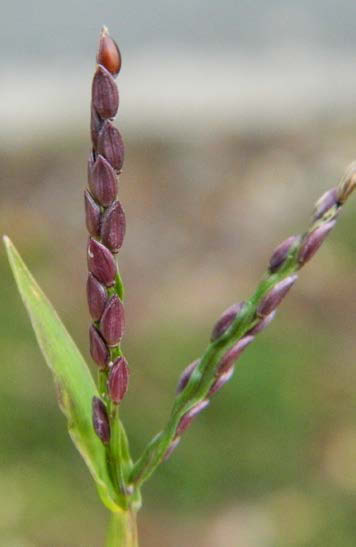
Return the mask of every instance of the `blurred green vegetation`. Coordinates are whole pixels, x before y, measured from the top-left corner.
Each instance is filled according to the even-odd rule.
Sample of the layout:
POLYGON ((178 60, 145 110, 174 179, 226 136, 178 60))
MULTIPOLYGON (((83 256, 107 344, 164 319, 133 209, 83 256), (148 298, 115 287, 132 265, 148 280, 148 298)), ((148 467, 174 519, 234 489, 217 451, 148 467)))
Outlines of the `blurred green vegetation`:
MULTIPOLYGON (((334 232, 313 262, 304 269, 297 285, 279 311, 274 322, 243 355, 230 382, 186 434, 181 445, 144 488, 144 503, 140 523, 143 547, 159 546, 238 547, 353 547, 356 543, 356 462, 355 269, 356 265, 355 202, 348 203, 334 232)), ((123 345, 132 371, 130 390, 121 410, 135 456, 165 423, 180 371, 204 350, 213 321, 228 305, 251 294, 275 245, 290 234, 304 230, 315 198, 336 182, 356 149, 356 133, 350 128, 324 125, 281 134, 240 134, 198 139, 162 141, 131 135, 127 140, 127 161, 119 192, 128 217, 128 233, 119 261, 126 286, 127 334, 123 345)), ((4 547, 97 547, 103 543, 107 518, 85 467, 72 446, 56 402, 52 380, 39 351, 2 251, 0 255, 0 344, 2 376, 0 387, 0 411, 2 416, 0 474, 0 545, 4 547)), ((84 291, 86 272, 82 194, 85 184, 86 136, 73 133, 63 141, 50 137, 26 143, 23 148, 2 150, 3 185, 0 212, 0 231, 10 235, 87 358, 88 317, 84 291)))

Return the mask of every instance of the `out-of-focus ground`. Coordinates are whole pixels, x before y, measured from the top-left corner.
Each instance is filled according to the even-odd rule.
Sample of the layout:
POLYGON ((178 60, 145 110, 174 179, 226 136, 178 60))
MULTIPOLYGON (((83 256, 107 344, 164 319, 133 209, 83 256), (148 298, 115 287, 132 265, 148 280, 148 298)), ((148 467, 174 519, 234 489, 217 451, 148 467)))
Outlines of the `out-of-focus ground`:
MULTIPOLYGON (((130 389, 121 410, 135 457, 166 421, 180 371, 204 351, 213 322, 227 306, 252 294, 276 245, 288 236, 306 229, 315 199, 338 181, 348 163, 356 158, 355 79, 352 54, 296 48, 247 56, 231 47, 226 55, 219 51, 213 56, 178 47, 174 54, 152 48, 128 53, 120 80, 121 104, 117 122, 126 139, 126 159, 119 192, 128 217, 127 235, 120 256, 120 269, 126 285, 127 332, 123 344, 132 372, 130 389)), ((355 362, 356 278, 356 197, 347 204, 333 233, 313 261, 301 271, 298 283, 282 305, 273 324, 249 348, 238 363, 234 377, 193 425, 170 461, 162 465, 143 490, 144 505, 140 515, 141 547, 354 547, 356 543, 356 366, 355 362)), ((87 332, 89 321, 85 298, 86 248, 82 195, 86 180, 88 106, 92 66, 38 62, 18 70, 6 63, 0 92, 0 156, 1 168, 0 233, 10 235, 89 362, 87 332)), ((46 368, 1 249, 0 254, 1 455, 0 460, 0 547, 98 547, 103 544, 107 519, 87 471, 67 434, 64 418, 58 410, 50 373, 46 368)))

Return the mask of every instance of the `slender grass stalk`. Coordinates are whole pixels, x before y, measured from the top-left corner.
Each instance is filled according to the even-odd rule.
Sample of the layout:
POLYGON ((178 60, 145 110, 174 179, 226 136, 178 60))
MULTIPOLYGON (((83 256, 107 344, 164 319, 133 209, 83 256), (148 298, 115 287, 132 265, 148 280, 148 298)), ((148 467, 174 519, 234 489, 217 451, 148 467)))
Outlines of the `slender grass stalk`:
POLYGON ((126 511, 112 513, 107 538, 106 547, 138 547, 138 539, 136 517, 136 512, 131 510, 126 511))

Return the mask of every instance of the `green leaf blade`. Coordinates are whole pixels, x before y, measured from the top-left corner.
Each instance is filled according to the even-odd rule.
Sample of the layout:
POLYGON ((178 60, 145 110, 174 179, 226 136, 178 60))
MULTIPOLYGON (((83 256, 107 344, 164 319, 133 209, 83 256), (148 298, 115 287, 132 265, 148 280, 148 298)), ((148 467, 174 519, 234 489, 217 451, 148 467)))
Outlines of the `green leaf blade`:
POLYGON ((3 237, 10 265, 20 294, 28 313, 39 345, 46 362, 53 374, 56 383, 59 406, 67 417, 69 434, 87 465, 96 483, 102 501, 108 508, 114 511, 118 510, 117 497, 108 470, 106 450, 104 446, 96 435, 92 426, 92 398, 99 395, 98 391, 87 365, 76 345, 61 321, 52 305, 42 291, 24 263, 18 252, 8 237, 3 237))

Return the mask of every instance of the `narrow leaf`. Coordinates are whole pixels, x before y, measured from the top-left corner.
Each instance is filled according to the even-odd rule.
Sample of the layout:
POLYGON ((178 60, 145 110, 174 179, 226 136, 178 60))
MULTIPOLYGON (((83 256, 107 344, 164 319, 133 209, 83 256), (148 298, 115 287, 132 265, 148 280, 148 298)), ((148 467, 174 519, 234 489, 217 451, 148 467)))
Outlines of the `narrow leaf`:
POLYGON ((118 510, 118 502, 108 470, 105 448, 95 433, 92 424, 92 400, 94 396, 99 397, 98 391, 85 361, 51 304, 39 287, 29 271, 9 238, 5 236, 4 241, 11 267, 21 296, 30 318, 39 345, 47 364, 52 371, 57 389, 58 401, 61 409, 67 418, 69 434, 86 463, 96 483, 102 501, 111 510, 118 510))

